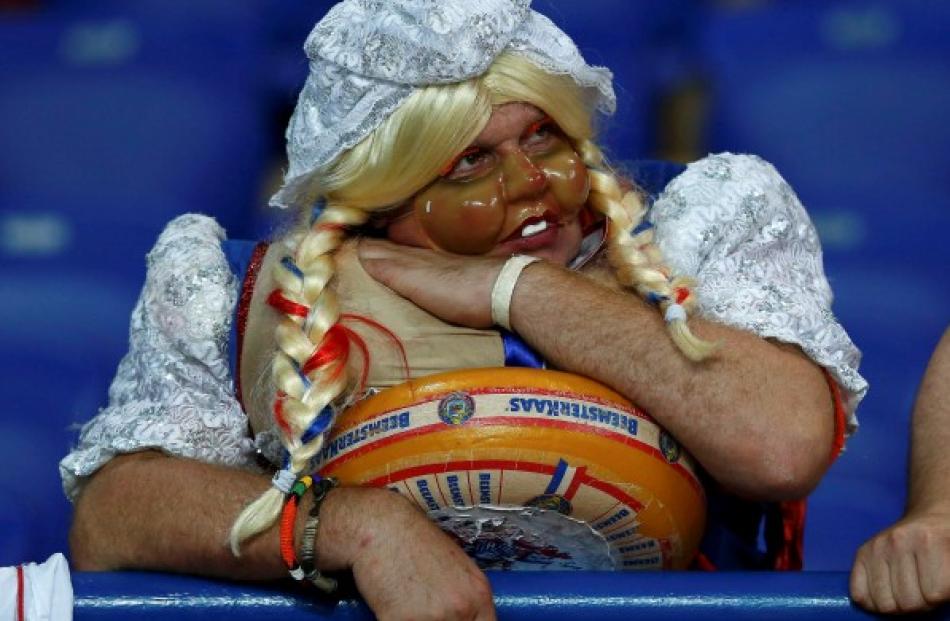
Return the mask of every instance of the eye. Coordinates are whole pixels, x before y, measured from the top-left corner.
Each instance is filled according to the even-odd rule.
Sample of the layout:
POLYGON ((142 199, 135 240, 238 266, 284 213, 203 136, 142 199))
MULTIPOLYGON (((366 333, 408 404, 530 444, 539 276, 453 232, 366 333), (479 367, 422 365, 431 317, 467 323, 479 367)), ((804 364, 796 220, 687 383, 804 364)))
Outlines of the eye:
POLYGON ((536 145, 542 146, 545 145, 560 132, 559 128, 555 122, 550 117, 546 116, 530 124, 522 134, 522 142, 527 146, 536 145))
POLYGON ((491 157, 490 153, 478 147, 470 147, 461 153, 445 167, 440 172, 440 176, 449 179, 459 179, 478 172, 482 166, 488 162, 491 157))

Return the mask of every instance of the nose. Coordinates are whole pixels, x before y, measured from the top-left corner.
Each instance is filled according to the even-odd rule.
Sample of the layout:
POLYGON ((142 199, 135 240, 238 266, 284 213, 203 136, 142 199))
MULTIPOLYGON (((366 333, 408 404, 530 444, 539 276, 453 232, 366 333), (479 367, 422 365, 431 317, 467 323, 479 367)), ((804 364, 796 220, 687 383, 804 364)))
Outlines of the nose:
POLYGON ((506 199, 511 202, 534 196, 544 191, 548 185, 547 177, 539 167, 518 147, 505 153, 502 157, 502 172, 506 199))

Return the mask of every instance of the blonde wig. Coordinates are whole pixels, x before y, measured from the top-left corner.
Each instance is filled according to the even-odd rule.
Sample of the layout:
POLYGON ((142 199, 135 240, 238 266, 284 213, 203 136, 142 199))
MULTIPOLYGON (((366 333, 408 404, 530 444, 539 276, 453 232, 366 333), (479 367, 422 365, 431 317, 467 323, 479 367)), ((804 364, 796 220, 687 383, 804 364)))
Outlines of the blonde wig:
POLYGON ((403 202, 434 179, 445 164, 470 144, 487 124, 494 106, 512 102, 526 102, 546 111, 573 143, 592 175, 589 205, 609 219, 609 258, 619 281, 664 311, 672 340, 690 360, 703 360, 715 347, 691 335, 686 316, 694 310, 695 300, 689 279, 671 277, 648 230, 632 234, 644 218, 645 210, 638 191, 624 192, 592 139, 593 104, 569 77, 550 75, 517 53, 503 53, 482 76, 457 84, 420 88, 372 134, 322 170, 313 173, 298 198, 300 204, 322 204, 322 209, 301 215, 300 227, 283 240, 287 253, 274 267, 278 288, 268 300, 285 315, 276 330, 277 349, 273 363, 273 377, 277 393, 273 412, 286 450, 286 464, 275 478, 275 485, 245 509, 231 528, 231 547, 236 555, 243 541, 271 527, 279 516, 288 482, 301 475, 322 448, 324 436, 354 385, 346 370, 349 341, 330 282, 334 275, 333 253, 347 237, 347 230, 365 223, 372 214, 403 202))

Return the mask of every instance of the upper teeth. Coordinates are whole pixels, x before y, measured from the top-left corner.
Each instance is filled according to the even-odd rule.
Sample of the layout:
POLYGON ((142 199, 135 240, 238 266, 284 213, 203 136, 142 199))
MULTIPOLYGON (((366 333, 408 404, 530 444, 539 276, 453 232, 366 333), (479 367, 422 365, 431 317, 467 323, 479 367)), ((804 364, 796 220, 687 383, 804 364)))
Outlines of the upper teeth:
POLYGON ((521 236, 522 238, 529 237, 536 234, 541 232, 547 229, 548 225, 547 221, 543 220, 534 224, 530 224, 526 226, 522 229, 521 236))

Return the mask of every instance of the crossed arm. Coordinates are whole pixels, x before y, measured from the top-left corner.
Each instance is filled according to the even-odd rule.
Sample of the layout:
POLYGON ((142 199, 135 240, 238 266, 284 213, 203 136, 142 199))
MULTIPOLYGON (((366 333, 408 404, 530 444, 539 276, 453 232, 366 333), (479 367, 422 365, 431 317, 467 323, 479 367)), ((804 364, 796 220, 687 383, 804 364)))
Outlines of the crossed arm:
MULTIPOLYGON (((799 498, 811 491, 828 467, 834 433, 833 400, 822 370, 795 347, 774 343, 737 329, 696 318, 689 323, 700 337, 722 343, 715 357, 700 364, 690 362, 673 346, 659 313, 632 294, 613 291, 564 268, 541 262, 529 266, 521 275, 512 298, 511 319, 513 328, 557 368, 596 378, 630 398, 670 431, 717 481, 735 493, 757 501, 799 498)), ((373 277, 442 319, 472 327, 490 327, 490 291, 504 258, 463 258, 367 239, 359 246, 362 265, 373 277)))
MULTIPOLYGON (((140 568, 246 580, 286 579, 287 571, 280 557, 278 530, 274 527, 243 545, 241 558, 234 558, 227 542, 229 529, 240 510, 269 486, 271 477, 150 452, 117 456, 92 477, 77 500, 70 537, 71 559, 76 570, 93 571, 140 568)), ((322 571, 351 570, 358 589, 379 619, 413 619, 489 621, 495 618, 488 581, 463 551, 409 501, 382 488, 337 488, 323 502, 316 552, 322 571)), ((305 517, 312 502, 309 494, 304 497, 294 536, 298 549, 305 517)))
MULTIPOLYGON (((700 336, 723 343, 715 360, 698 365, 688 362, 670 342, 659 314, 633 296, 614 292, 560 267, 540 262, 526 269, 515 291, 510 315, 515 329, 558 368, 597 378, 631 398, 669 429, 720 483, 745 497, 770 500, 799 497, 810 491, 826 468, 833 434, 832 401, 821 370, 797 351, 733 329, 697 319, 691 323, 700 336)), ((242 507, 269 485, 268 477, 152 453, 140 453, 116 458, 91 478, 77 502, 70 546, 77 569, 147 568, 244 579, 285 577, 275 528, 248 543, 241 558, 233 558, 226 543, 228 529, 242 507)), ((317 552, 322 570, 351 569, 361 592, 379 618, 415 618, 422 609, 441 619, 493 619, 488 582, 469 558, 418 510, 396 495, 382 490, 343 488, 331 492, 322 510, 317 552)), ((360 249, 362 264, 372 276, 442 319, 474 327, 490 326, 490 290, 504 259, 461 258, 379 242, 365 242, 360 249)))

